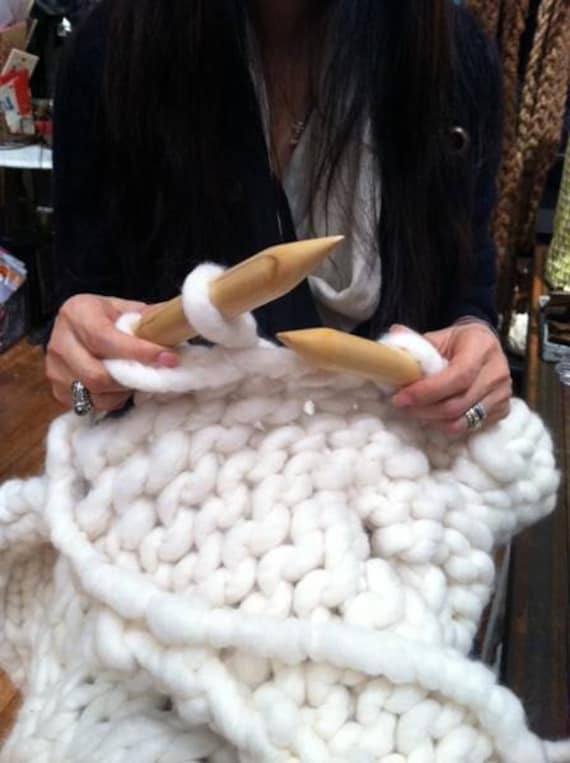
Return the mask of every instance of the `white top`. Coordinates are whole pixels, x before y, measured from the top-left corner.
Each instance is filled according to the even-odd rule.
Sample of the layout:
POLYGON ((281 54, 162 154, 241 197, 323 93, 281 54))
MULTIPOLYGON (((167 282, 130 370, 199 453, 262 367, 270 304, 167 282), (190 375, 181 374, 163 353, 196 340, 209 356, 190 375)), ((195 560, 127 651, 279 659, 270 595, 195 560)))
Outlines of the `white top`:
MULTIPOLYGON (((313 165, 313 151, 319 144, 319 126, 318 116, 314 109, 281 180, 288 201, 297 237, 303 239, 333 235, 345 235, 345 240, 315 271, 308 279, 320 316, 325 325, 348 332, 356 326, 372 317, 380 301, 381 289, 381 259, 378 247, 377 226, 381 209, 381 181, 378 177, 369 121, 365 124, 360 138, 351 140, 334 179, 328 199, 323 188, 318 188, 311 200, 311 169, 313 165)), ((269 102, 255 34, 250 30, 249 38, 251 71, 260 105, 267 146, 270 150, 269 102)))
POLYGON ((49 147, 43 145, 36 144, 30 145, 0 147, 0 168, 30 169, 33 170, 51 170, 53 166, 52 151, 49 147))
POLYGON ((373 316, 379 303, 381 288, 381 263, 376 230, 381 208, 380 183, 377 176, 369 125, 365 125, 361 139, 350 142, 333 182, 328 200, 322 188, 318 188, 311 206, 309 173, 306 168, 311 166, 311 153, 315 144, 312 131, 319 128, 312 118, 291 158, 283 179, 283 187, 288 199, 297 235, 301 239, 333 235, 344 235, 345 239, 308 279, 321 318, 325 324, 347 332, 373 316))

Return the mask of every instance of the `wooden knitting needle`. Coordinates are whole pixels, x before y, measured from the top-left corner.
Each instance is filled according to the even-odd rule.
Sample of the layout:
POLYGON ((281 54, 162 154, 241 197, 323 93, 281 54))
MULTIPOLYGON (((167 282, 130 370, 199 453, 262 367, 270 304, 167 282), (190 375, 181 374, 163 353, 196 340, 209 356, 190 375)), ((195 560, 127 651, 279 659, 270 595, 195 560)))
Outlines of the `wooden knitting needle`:
MULTIPOLYGON (((270 247, 226 271, 210 285, 210 299, 224 317, 230 319, 274 300, 290 291, 312 272, 331 252, 343 240, 344 236, 332 236, 270 247)), ((165 346, 174 346, 196 336, 197 332, 188 323, 182 308, 182 299, 178 297, 170 301, 152 308, 144 314, 135 330, 135 336, 165 346)))
POLYGON ((317 367, 328 370, 346 372, 365 377, 379 383, 395 387, 400 387, 417 381, 423 377, 423 373, 417 361, 406 351, 331 329, 325 328, 312 329, 279 333, 277 337, 286 346, 317 367))

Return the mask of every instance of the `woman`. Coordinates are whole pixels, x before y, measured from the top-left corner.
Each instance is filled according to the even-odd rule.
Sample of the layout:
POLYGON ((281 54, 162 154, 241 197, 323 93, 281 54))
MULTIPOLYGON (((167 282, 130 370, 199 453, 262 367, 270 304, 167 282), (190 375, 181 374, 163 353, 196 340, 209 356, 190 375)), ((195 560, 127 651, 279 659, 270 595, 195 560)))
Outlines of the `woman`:
POLYGON ((62 303, 47 352, 47 371, 56 398, 69 404, 71 382, 79 380, 88 387, 97 410, 112 410, 123 405, 130 394, 110 380, 100 359, 119 356, 168 367, 176 364, 175 352, 118 333, 112 326, 119 313, 175 295, 185 273, 204 258, 230 265, 271 244, 309 235, 344 233, 348 241, 332 262, 291 294, 256 313, 263 333, 326 324, 373 337, 399 322, 424 333, 450 361, 446 372, 400 390, 393 403, 447 434, 463 432, 484 412, 491 423, 507 414, 511 389, 508 367, 493 330, 494 251, 487 233, 500 145, 498 69, 494 54, 467 13, 444 0, 181 0, 166 4, 148 0, 104 0, 76 37, 61 76, 55 131, 57 246, 62 303))

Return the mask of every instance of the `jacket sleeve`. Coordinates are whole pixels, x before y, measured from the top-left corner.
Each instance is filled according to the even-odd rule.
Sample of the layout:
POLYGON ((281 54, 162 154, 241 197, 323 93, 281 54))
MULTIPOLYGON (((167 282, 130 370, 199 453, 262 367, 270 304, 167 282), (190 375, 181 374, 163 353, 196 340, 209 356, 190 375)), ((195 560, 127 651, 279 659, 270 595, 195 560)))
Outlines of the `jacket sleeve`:
POLYGON ((498 53, 494 45, 486 39, 473 18, 462 11, 459 22, 460 51, 462 72, 460 84, 465 105, 465 118, 471 138, 471 158, 474 176, 471 226, 472 250, 468 275, 464 288, 454 296, 449 307, 448 322, 452 323, 464 316, 473 316, 484 320, 495 326, 497 322, 496 297, 496 251, 490 228, 497 195, 496 184, 501 155, 502 141, 502 103, 501 70, 498 53))
POLYGON ((72 295, 85 292, 120 296, 123 288, 120 260, 113 240, 113 236, 106 223, 104 173, 104 147, 100 139, 101 95, 105 42, 108 16, 106 3, 102 3, 80 27, 66 49, 59 73, 55 100, 54 129, 55 270, 58 306, 72 295))

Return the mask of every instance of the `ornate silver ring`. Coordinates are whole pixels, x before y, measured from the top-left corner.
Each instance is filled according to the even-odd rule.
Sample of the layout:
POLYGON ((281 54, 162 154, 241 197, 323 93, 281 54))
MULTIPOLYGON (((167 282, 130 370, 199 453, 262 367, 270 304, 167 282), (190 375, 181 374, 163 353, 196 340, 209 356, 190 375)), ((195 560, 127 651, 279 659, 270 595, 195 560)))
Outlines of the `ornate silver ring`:
POLYGON ((84 416, 90 413, 94 406, 89 391, 81 381, 75 379, 71 386, 71 390, 73 409, 76 415, 80 416, 84 416))

